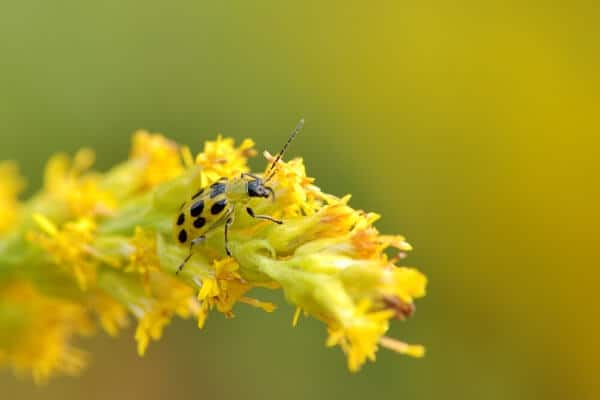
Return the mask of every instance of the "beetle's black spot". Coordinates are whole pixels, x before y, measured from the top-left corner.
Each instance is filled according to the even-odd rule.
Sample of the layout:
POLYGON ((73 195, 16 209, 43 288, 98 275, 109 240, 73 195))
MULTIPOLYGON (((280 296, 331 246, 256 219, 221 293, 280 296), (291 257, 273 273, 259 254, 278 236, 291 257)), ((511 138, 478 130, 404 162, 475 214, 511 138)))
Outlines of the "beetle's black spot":
POLYGON ((204 193, 204 188, 201 189, 192 196, 192 199, 194 199, 201 195, 202 195, 203 191, 204 193))
POLYGON ((202 217, 198 217, 193 223, 194 227, 199 229, 203 227, 205 225, 206 221, 206 219, 202 217))
POLYGON ((182 225, 184 223, 185 219, 185 217, 183 213, 181 214, 180 214, 177 220, 177 225, 182 225))
POLYGON ((222 199, 213 204, 211 208, 211 213, 214 215, 216 215, 223 211, 224 208, 226 207, 227 201, 226 199, 222 199))
POLYGON ((190 213, 192 217, 196 217, 200 215, 202 212, 204 208, 204 202, 203 200, 199 200, 191 206, 190 211, 190 213))
POLYGON ((183 229, 179 232, 178 239, 181 243, 185 243, 187 240, 187 232, 183 229))
POLYGON ((224 193, 226 189, 226 184, 217 182, 211 186, 211 189, 210 198, 214 198, 219 195, 224 193))

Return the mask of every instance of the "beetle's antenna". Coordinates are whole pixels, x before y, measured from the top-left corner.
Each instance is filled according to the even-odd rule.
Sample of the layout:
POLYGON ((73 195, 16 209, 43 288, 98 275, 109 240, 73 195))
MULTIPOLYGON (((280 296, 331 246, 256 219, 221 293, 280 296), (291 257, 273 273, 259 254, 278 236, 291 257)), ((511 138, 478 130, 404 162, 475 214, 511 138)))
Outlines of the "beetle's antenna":
POLYGON ((287 141, 270 166, 266 173, 267 177, 264 182, 268 182, 273 177, 276 171, 275 167, 286 151, 290 143, 294 140, 297 135, 302 129, 304 125, 304 117, 298 123, 290 135, 287 141))

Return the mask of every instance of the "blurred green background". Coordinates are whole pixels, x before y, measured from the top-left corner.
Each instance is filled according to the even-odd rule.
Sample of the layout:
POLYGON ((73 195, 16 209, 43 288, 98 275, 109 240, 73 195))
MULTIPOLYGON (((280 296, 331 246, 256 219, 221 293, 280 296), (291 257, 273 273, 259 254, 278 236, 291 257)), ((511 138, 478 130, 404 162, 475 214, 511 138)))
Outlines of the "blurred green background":
MULTIPOLYGON (((91 366, 81 378, 60 378, 41 388, 0 371, 0 390, 2 399, 146 399, 185 398, 304 399, 308 398, 487 399, 597 399, 598 319, 595 296, 600 278, 598 258, 599 195, 600 11, 596 2, 500 2, 328 2, 184 2, 105 0, 101 2, 51 1, 3 2, 0 8, 0 159, 17 159, 29 181, 30 191, 39 186, 44 163, 51 154, 87 146, 96 148, 100 170, 127 156, 131 132, 140 127, 161 132, 196 149, 219 132, 237 138, 252 137, 261 149, 276 150, 302 115, 308 123, 289 154, 302 156, 322 187, 335 194, 353 193, 352 206, 385 214, 378 226, 385 232, 405 234, 416 249, 406 263, 419 267, 430 277, 429 295, 417 304, 417 315, 407 323, 393 325, 391 335, 427 345, 428 355, 419 361, 380 351, 377 361, 353 376, 346 371, 341 351, 324 348, 325 330, 321 323, 305 319, 293 330, 290 325, 293 309, 276 296, 282 306, 272 315, 239 305, 234 321, 212 314, 205 330, 199 332, 191 321, 177 321, 166 330, 164 339, 151 346, 145 359, 138 359, 131 329, 116 340, 98 336, 82 344, 94 354, 91 366)), ((261 169, 265 163, 257 158, 252 165, 261 169)))

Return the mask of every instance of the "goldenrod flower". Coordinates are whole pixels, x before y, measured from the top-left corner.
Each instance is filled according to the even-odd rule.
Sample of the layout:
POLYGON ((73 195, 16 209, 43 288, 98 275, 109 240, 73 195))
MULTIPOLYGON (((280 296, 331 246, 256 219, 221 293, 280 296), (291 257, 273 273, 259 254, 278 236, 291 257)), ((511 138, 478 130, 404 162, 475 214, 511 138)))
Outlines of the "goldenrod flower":
POLYGON ((254 142, 250 139, 245 139, 238 148, 234 148, 234 142, 232 138, 223 138, 220 134, 215 141, 207 141, 204 146, 204 151, 198 154, 195 160, 196 164, 202 167, 202 184, 206 185, 217 180, 221 177, 232 177, 243 172, 248 172, 247 159, 256 154, 254 148, 254 142))
POLYGON ((17 165, 12 162, 2 162, 0 165, 0 234, 12 226, 17 219, 20 207, 17 197, 23 188, 24 187, 24 183, 18 172, 17 165))
POLYGON ((94 251, 91 246, 95 225, 94 221, 89 219, 83 219, 66 223, 63 229, 59 230, 52 222, 41 215, 37 214, 32 216, 38 224, 43 233, 32 232, 28 235, 28 239, 41 247, 51 256, 54 263, 57 267, 67 269, 74 277, 82 290, 85 291, 91 283, 95 282, 96 278, 96 261, 93 255, 94 251))
MULTIPOLYGON (((416 269, 396 265, 412 248, 401 235, 381 235, 373 225, 380 216, 350 207, 350 196, 339 197, 323 192, 307 174, 302 158, 278 163, 271 185, 275 193, 275 202, 253 198, 249 204, 255 212, 284 220, 282 225, 252 219, 242 210, 237 210, 229 235, 230 258, 224 252, 223 227, 209 232, 180 275, 174 274, 187 253, 172 237, 172 224, 182 203, 199 190, 223 177, 231 178, 248 171, 248 157, 255 155, 254 142, 248 138, 236 147, 233 139, 220 137, 205 143, 204 151, 194 157, 189 147, 182 147, 158 134, 136 131, 129 159, 104 173, 91 172, 94 156, 90 150, 81 150, 72 159, 64 155, 54 156, 47 165, 43 190, 21 205, 15 198, 23 186, 13 164, 0 164, 0 233, 0 288, 0 363, 11 366, 20 373, 27 371, 40 383, 53 373, 75 374, 84 364, 84 353, 69 346, 72 336, 92 334, 97 326, 113 337, 132 319, 137 320, 135 335, 140 356, 146 352, 150 341, 159 340, 172 317, 195 318, 200 329, 205 326, 209 313, 216 311, 233 318, 235 305, 241 302, 271 313, 276 306, 251 297, 252 288, 263 287, 283 291, 288 301, 297 307, 292 321, 295 326, 301 313, 320 319, 327 327, 326 346, 340 346, 352 371, 358 370, 367 360, 374 360, 379 346, 420 358, 424 352, 423 346, 407 344, 387 336, 391 319, 405 320, 415 312, 414 300, 425 295, 426 277, 416 269)), ((268 162, 274 158, 265 152, 268 162)))
POLYGON ((42 205, 51 203, 55 208, 52 213, 59 218, 82 217, 92 217, 100 215, 110 215, 116 207, 116 200, 112 193, 100 188, 100 176, 92 173, 88 173, 89 168, 93 165, 95 158, 94 152, 89 149, 81 149, 72 159, 64 154, 59 154, 51 158, 46 167, 44 182, 45 189, 37 203, 42 205))
POLYGON ((45 382, 52 373, 76 375, 86 363, 86 355, 83 351, 72 346, 69 342, 73 336, 90 334, 93 328, 83 305, 77 302, 43 295, 30 282, 10 280, 0 285, 0 343, 0 365, 5 364, 11 366, 19 374, 30 373, 36 382, 45 382))
POLYGON ((168 140, 159 134, 151 134, 143 129, 135 133, 133 137, 133 143, 130 155, 132 160, 140 161, 140 169, 143 171, 140 183, 140 189, 146 189, 179 176, 182 172, 182 165, 179 153, 179 148, 175 143, 168 140))

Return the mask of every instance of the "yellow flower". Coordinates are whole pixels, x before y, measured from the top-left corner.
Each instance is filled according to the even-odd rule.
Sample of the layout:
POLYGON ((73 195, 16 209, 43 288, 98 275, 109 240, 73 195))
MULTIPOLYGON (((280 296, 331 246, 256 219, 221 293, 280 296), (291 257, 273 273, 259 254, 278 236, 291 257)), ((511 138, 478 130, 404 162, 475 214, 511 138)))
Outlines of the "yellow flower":
POLYGON ((389 327, 389 319, 396 313, 392 310, 370 311, 372 305, 366 299, 357 304, 353 314, 343 322, 330 322, 329 327, 329 336, 327 340, 327 346, 339 345, 347 356, 348 368, 354 372, 360 369, 366 360, 375 361, 375 355, 379 344, 391 350, 416 357, 421 357, 424 353, 424 347, 417 345, 409 345, 391 338, 384 336, 389 327))
MULTIPOLYGON (((89 173, 89 168, 93 165, 95 158, 94 151, 87 149, 81 149, 72 159, 64 154, 59 154, 51 158, 46 166, 44 182, 45 194, 49 199, 43 201, 54 204, 60 209, 57 215, 78 218, 102 215, 111 215, 117 206, 115 196, 110 192, 100 188, 99 176, 89 173)), ((46 203, 46 207, 51 206, 46 203)))
POLYGON ((137 350, 139 355, 144 355, 150 340, 159 340, 162 336, 162 332, 165 326, 169 324, 172 318, 176 315, 182 318, 188 318, 193 315, 196 316, 200 313, 200 307, 194 295, 194 289, 178 281, 173 277, 165 275, 155 276, 152 273, 150 283, 151 287, 152 299, 148 299, 147 304, 137 315, 139 319, 135 334, 135 338, 137 342, 137 350))
POLYGON ((66 223, 61 231, 52 222, 42 215, 36 213, 33 218, 43 233, 33 231, 28 233, 28 239, 32 242, 42 247, 48 254, 56 265, 68 271, 76 280, 82 290, 85 290, 96 281, 96 270, 97 264, 95 258, 96 253, 91 245, 94 237, 94 233, 96 226, 93 220, 87 219, 83 219, 73 222, 66 223))
POLYGON ((113 337, 117 335, 121 329, 127 326, 129 321, 127 311, 125 307, 107 294, 107 293, 96 290, 90 297, 89 306, 96 315, 100 325, 106 333, 113 337))
MULTIPOLYGON (((390 343, 401 343, 389 338, 383 340, 391 318, 405 319, 414 312, 413 300, 425 294, 426 278, 414 269, 397 267, 393 263, 402 258, 396 256, 390 260, 384 251, 391 247, 403 254, 412 249, 402 236, 382 236, 372 225, 380 215, 355 210, 348 206, 349 196, 339 199, 333 196, 323 194, 308 180, 304 179, 304 169, 297 159, 289 163, 282 163, 273 183, 278 195, 277 203, 269 207, 288 210, 284 225, 265 225, 259 236, 267 238, 262 244, 250 237, 258 235, 255 230, 245 236, 246 242, 231 244, 232 248, 240 247, 234 254, 240 264, 240 273, 256 269, 281 285, 287 297, 305 312, 322 320, 327 324, 330 334, 327 345, 339 345, 347 355, 349 368, 355 372, 366 360, 373 360, 378 346, 384 342, 390 348, 411 355, 419 355, 419 346, 391 346, 390 343), (294 205, 299 206, 294 213, 294 205), (281 255, 275 257, 266 254, 281 255)), ((268 215, 276 212, 265 205, 268 215)))
MULTIPOLYGON (((312 185, 315 179, 306 175, 306 170, 302 159, 298 158, 292 160, 287 163, 280 161, 278 167, 275 171, 273 180, 271 185, 275 191, 277 202, 282 209, 282 213, 287 216, 300 215, 311 215, 321 206, 324 200, 339 200, 333 196, 323 196, 319 189, 312 185)), ((275 157, 265 150, 264 155, 269 164, 273 162, 275 157)))
POLYGON ((202 167, 202 186, 206 186, 208 183, 216 181, 221 177, 233 177, 250 170, 247 165, 247 158, 255 155, 254 142, 250 139, 245 139, 240 146, 235 148, 233 138, 223 138, 220 134, 215 141, 207 141, 204 146, 204 151, 196 157, 195 163, 202 167))
POLYGON ((160 261, 157 251, 156 235, 138 226, 130 243, 134 249, 129 256, 130 264, 125 268, 125 272, 135 272, 141 276, 145 295, 139 299, 131 308, 133 313, 138 317, 138 323, 135 334, 137 344, 138 355, 144 355, 151 340, 157 340, 161 338, 163 329, 169 324, 174 315, 186 318, 199 313, 200 307, 194 296, 194 289, 178 281, 171 276, 161 272, 160 261))
POLYGON ((98 187, 98 183, 96 179, 90 177, 81 181, 80 184, 70 190, 67 195, 67 202, 73 214, 77 217, 108 216, 112 214, 116 208, 116 200, 110 192, 102 190, 98 187))
POLYGON ((375 354, 378 342, 388 329, 388 321, 391 317, 393 313, 389 310, 374 312, 369 312, 370 305, 367 299, 355 307, 354 313, 348 316, 347 321, 341 322, 332 322, 329 326, 329 336, 327 340, 327 346, 339 345, 347 356, 348 366, 351 371, 355 371, 359 369, 366 359, 375 361, 375 354))
MULTIPOLYGON (((127 324, 129 314, 138 319, 135 334, 138 353, 143 356, 150 342, 159 340, 173 317, 196 318, 201 329, 212 311, 233 317, 235 304, 244 303, 271 312, 276 306, 248 296, 256 286, 283 291, 287 300, 295 306, 294 327, 301 313, 321 320, 327 328, 327 346, 339 346, 346 355, 349 370, 356 371, 368 360, 374 360, 379 347, 420 358, 424 353, 423 346, 407 344, 387 336, 395 319, 406 320, 415 313, 415 300, 425 295, 427 278, 416 269, 397 265, 412 248, 402 235, 382 235, 374 226, 380 215, 352 208, 349 195, 340 198, 322 191, 308 175, 302 159, 279 161, 268 184, 275 191, 275 201, 253 198, 247 203, 257 213, 283 219, 283 225, 253 219, 239 206, 228 236, 232 257, 223 257, 223 226, 210 230, 204 243, 197 246, 181 274, 174 273, 190 249, 177 246, 172 236, 172 223, 182 202, 199 189, 223 177, 232 178, 249 171, 248 157, 255 155, 253 140, 247 139, 236 147, 233 139, 220 137, 205 143, 204 151, 194 157, 190 149, 173 143, 160 135, 138 130, 134 135, 130 159, 101 174, 89 170, 95 158, 90 150, 79 151, 72 160, 63 154, 53 157, 47 165, 44 189, 20 207, 15 198, 22 186, 11 163, 0 166, 0 216, 7 213, 0 227, 8 233, 0 238, 0 288, 9 288, 0 294, 0 363, 31 372, 39 382, 54 372, 74 373, 82 366, 83 355, 68 344, 72 336, 86 334, 99 327, 113 337, 127 324), (13 285, 13 276, 27 276, 31 281, 13 285), (21 209, 20 224, 10 219, 21 209), (15 345, 16 331, 24 338, 15 345), (42 331, 39 339, 28 334, 42 331), (53 320, 57 326, 45 328, 53 320)), ((268 163, 275 158, 266 152, 268 163)))
POLYGON ((22 190, 24 186, 23 179, 19 177, 17 165, 12 162, 2 162, 0 165, 0 234, 12 226, 17 219, 20 207, 17 196, 22 190))
POLYGON ((198 297, 201 305, 201 309, 198 315, 198 327, 203 328, 209 311, 216 307, 218 311, 224 314, 229 318, 233 317, 233 306, 238 302, 242 302, 261 309, 268 312, 272 312, 275 308, 274 304, 260 301, 255 299, 243 296, 254 286, 243 279, 238 273, 239 265, 233 258, 226 258, 221 260, 215 260, 213 265, 214 271, 214 276, 202 279, 198 297))
POLYGON ((0 323, 3 327, 0 337, 0 366, 8 363, 19 375, 29 371, 37 383, 44 383, 52 374, 60 374, 77 375, 86 364, 86 353, 70 345, 71 337, 78 335, 87 335, 91 333, 92 325, 84 309, 80 304, 42 295, 29 283, 22 281, 13 281, 0 286, 0 323))
POLYGON ((141 276, 146 290, 149 290, 150 273, 153 272, 159 271, 160 267, 160 261, 158 256, 155 236, 156 235, 146 231, 141 227, 137 226, 133 237, 130 242, 134 250, 131 253, 129 257, 130 264, 125 269, 126 272, 136 272, 141 276))
POLYGON ((179 151, 179 146, 175 143, 168 140, 159 134, 152 134, 144 130, 139 130, 134 133, 132 148, 130 154, 130 158, 142 162, 141 170, 143 171, 140 190, 149 189, 161 183, 174 178, 181 174, 183 168, 179 151))

